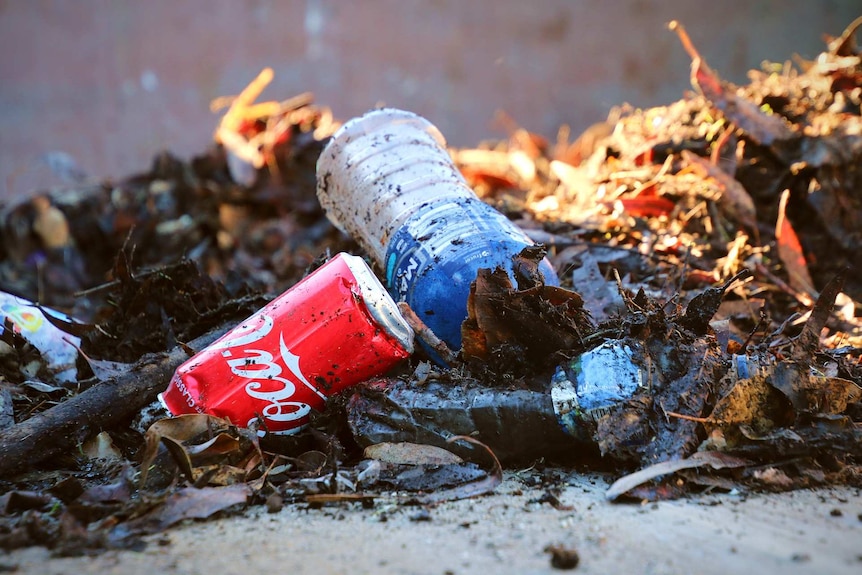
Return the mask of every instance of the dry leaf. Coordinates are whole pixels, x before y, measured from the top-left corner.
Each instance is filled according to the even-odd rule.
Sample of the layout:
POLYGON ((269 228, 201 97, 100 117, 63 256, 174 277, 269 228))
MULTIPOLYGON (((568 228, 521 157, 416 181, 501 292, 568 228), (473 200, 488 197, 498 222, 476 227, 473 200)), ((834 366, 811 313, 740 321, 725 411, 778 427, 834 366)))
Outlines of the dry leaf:
POLYGON ((798 291, 806 293, 817 298, 817 293, 814 287, 800 241, 789 220, 786 216, 786 208, 790 192, 787 188, 781 195, 775 232, 778 256, 785 268, 791 286, 798 291))
POLYGON ((235 427, 227 420, 204 414, 188 414, 176 417, 163 419, 152 424, 145 434, 145 443, 142 455, 140 485, 145 485, 148 471, 158 452, 159 445, 163 444, 169 451, 183 473, 190 482, 197 482, 201 475, 195 471, 195 467, 214 461, 229 464, 241 458, 251 445, 257 448, 256 438, 252 432, 235 427), (200 443, 187 446, 187 442, 200 438, 200 443), (245 439, 247 443, 243 444, 241 439, 245 439))
POLYGON ((613 500, 650 480, 681 470, 709 466, 715 469, 743 467, 749 465, 749 461, 730 456, 723 453, 711 451, 701 451, 685 459, 660 462, 618 479, 610 486, 605 495, 608 500, 613 500))
POLYGON ((747 190, 732 175, 728 174, 720 167, 712 164, 707 160, 687 150, 682 150, 681 154, 684 160, 714 182, 721 192, 718 203, 724 212, 731 218, 752 231, 757 239, 759 234, 757 224, 757 216, 755 204, 747 190))
POLYGON ((205 519, 216 513, 237 505, 245 504, 251 492, 250 486, 243 484, 237 484, 225 487, 185 488, 171 495, 159 509, 154 514, 158 519, 158 527, 164 529, 180 521, 187 519, 205 519))
POLYGON ((719 77, 706 63, 699 54, 682 26, 675 20, 668 25, 670 29, 676 31, 685 49, 692 59, 691 70, 691 83, 697 89, 718 109, 723 112, 726 118, 741 129, 756 142, 766 146, 771 145, 774 141, 789 139, 795 134, 784 122, 780 116, 765 114, 758 106, 735 93, 731 87, 726 87, 719 77))
POLYGON ((797 391, 808 410, 819 413, 828 414, 840 414, 844 412, 849 404, 859 402, 862 397, 862 387, 851 381, 836 377, 810 377, 803 381, 797 391))
POLYGON ((710 434, 717 429, 722 430, 726 436, 740 425, 748 425, 760 434, 785 424, 790 416, 788 401, 772 384, 768 376, 760 373, 752 377, 737 381, 729 393, 720 399, 710 415, 703 422, 706 431, 710 434))
POLYGON ((123 455, 114 444, 110 436, 105 430, 98 434, 84 443, 81 448, 82 453, 89 459, 120 460, 124 459, 123 455))
POLYGON ((464 462, 461 458, 447 450, 431 445, 404 442, 392 443, 386 442, 367 446, 364 451, 364 457, 393 464, 428 465, 444 465, 464 462))
MULTIPOLYGON (((507 273, 500 268, 496 270, 480 270, 471 288, 467 303, 468 318, 462 323, 462 355, 467 358, 478 358, 485 359, 494 348, 505 344, 522 347, 526 359, 541 364, 548 356, 561 349, 571 350, 580 347, 580 333, 587 333, 591 322, 589 315, 584 309, 582 297, 576 292, 553 286, 540 285, 527 289, 515 290, 507 273)), ((525 263, 523 277, 529 277, 528 267, 525 263)))
POLYGON ((430 493, 418 498, 418 503, 425 505, 435 505, 441 502, 459 500, 479 496, 493 491, 502 481, 502 467, 494 452, 486 445, 472 437, 466 436, 453 436, 447 441, 451 443, 457 441, 465 441, 483 448, 490 456, 493 461, 493 467, 485 479, 460 485, 452 489, 440 490, 430 493))

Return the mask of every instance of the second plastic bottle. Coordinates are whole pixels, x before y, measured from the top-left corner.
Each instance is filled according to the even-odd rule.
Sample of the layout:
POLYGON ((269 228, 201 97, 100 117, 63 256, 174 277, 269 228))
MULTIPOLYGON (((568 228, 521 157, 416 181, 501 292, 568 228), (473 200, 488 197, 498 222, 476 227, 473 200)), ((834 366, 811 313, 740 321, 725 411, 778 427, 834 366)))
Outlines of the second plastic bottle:
MULTIPOLYGON (((422 117, 398 109, 378 109, 349 121, 336 132, 322 153, 317 165, 317 192, 320 202, 333 224, 350 235, 372 256, 385 272, 386 285, 395 299, 406 302, 431 329, 455 351, 461 348, 461 324, 467 315, 467 300, 471 284, 480 268, 504 268, 512 275, 512 257, 534 242, 507 218, 475 195, 453 162, 446 148, 445 140, 437 128, 422 117)), ((549 261, 543 260, 538 268, 547 284, 558 285, 558 279, 549 261)))

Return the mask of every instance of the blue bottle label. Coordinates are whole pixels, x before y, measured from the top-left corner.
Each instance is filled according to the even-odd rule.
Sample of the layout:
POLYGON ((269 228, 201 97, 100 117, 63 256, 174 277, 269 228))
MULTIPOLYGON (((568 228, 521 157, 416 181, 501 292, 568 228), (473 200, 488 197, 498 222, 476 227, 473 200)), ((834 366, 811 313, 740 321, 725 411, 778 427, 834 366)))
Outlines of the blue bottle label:
MULTIPOLYGON (((429 202, 414 213, 391 237, 385 259, 386 283, 395 300, 407 302, 432 331, 454 349, 459 349, 461 342, 460 326, 467 314, 466 306, 471 282, 475 279, 479 269, 501 267, 512 274, 512 256, 534 243, 507 218, 480 200, 466 199, 455 202, 448 199, 437 202, 429 202)), ((549 284, 558 284, 557 278, 550 264, 544 261, 541 269, 549 284)))

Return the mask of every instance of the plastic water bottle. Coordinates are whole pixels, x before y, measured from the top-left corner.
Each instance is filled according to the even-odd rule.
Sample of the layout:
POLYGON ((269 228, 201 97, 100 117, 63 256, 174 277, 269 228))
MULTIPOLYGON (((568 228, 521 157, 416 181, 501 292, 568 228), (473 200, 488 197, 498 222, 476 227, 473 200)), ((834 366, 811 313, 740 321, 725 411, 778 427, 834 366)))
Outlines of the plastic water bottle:
POLYGON ((467 379, 455 382, 432 377, 418 386, 414 380, 380 378, 368 381, 355 387, 346 405, 347 422, 355 440, 362 447, 377 443, 417 442, 445 448, 470 460, 482 453, 474 445, 449 443, 451 435, 473 435, 493 450, 502 462, 523 463, 542 457, 576 456, 596 447, 596 426, 601 417, 621 405, 649 384, 651 376, 659 377, 658 366, 648 363, 643 343, 631 338, 621 340, 610 340, 568 361, 559 367, 545 388, 517 389, 502 387, 487 387, 467 379))
MULTIPOLYGON (((476 196, 452 161, 442 135, 436 127, 418 115, 397 109, 378 109, 347 122, 334 134, 317 163, 318 197, 328 217, 336 227, 349 234, 370 254, 385 273, 385 284, 396 301, 405 301, 435 334, 456 351, 461 348, 461 324, 466 317, 469 291, 479 269, 502 267, 514 279, 512 257, 535 243, 507 218, 476 196)), ((550 263, 545 258, 538 267, 546 284, 558 285, 559 281, 550 263)))

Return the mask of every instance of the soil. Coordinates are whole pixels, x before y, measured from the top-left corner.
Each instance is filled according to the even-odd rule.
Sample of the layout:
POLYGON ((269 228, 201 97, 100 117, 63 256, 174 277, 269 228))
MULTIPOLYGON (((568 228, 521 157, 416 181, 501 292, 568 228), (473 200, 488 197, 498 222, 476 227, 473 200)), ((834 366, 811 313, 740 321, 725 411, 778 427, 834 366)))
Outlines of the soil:
POLYGON ((777 494, 712 494, 656 503, 612 504, 603 499, 608 483, 601 475, 561 472, 558 508, 540 501, 549 499, 545 488, 529 486, 537 479, 531 472, 507 472, 503 484, 490 496, 448 503, 429 509, 389 505, 382 496, 370 510, 355 504, 342 503, 315 510, 304 506, 288 506, 272 514, 259 506, 238 515, 201 523, 188 522, 170 531, 148 537, 144 551, 109 551, 94 557, 52 558, 45 548, 31 547, 0 556, 0 571, 51 575, 88 573, 142 575, 158 572, 182 574, 218 573, 224 575, 255 573, 378 573, 421 574, 552 573, 552 549, 578 558, 577 573, 630 573, 634 574, 711 573, 858 573, 862 564, 862 490, 844 487, 777 494))

